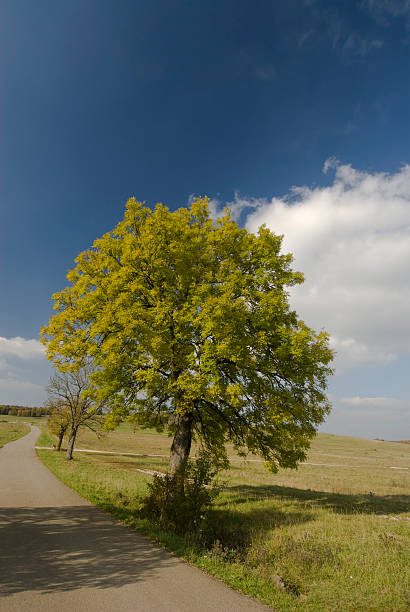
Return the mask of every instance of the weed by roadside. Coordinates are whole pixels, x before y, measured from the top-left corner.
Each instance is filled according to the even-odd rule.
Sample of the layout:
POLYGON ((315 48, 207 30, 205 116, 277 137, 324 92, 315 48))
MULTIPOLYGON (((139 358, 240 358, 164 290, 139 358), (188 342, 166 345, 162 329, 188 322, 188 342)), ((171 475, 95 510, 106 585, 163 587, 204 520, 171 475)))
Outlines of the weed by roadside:
POLYGON ((141 516, 149 519, 160 527, 178 534, 185 534, 199 543, 203 540, 203 528, 210 510, 221 488, 220 484, 216 481, 216 477, 222 466, 214 462, 212 456, 204 450, 196 460, 189 460, 185 466, 184 476, 177 473, 173 475, 168 474, 154 475, 152 482, 148 482, 148 494, 142 501, 141 516))

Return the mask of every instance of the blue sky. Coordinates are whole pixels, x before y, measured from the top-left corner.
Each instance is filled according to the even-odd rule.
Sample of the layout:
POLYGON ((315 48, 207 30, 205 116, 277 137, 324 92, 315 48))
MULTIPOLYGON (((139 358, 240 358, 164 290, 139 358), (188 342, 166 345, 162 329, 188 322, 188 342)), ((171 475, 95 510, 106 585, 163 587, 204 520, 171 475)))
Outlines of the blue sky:
POLYGON ((0 0, 0 403, 41 404, 50 371, 37 340, 40 328, 51 315, 50 294, 66 285, 65 275, 77 254, 119 221, 129 195, 153 205, 160 200, 172 209, 186 205, 193 194, 209 195, 216 211, 228 202, 239 222, 253 231, 263 222, 285 236, 284 247, 295 254, 295 266, 306 274, 306 284, 290 298, 300 314, 311 326, 327 329, 338 352, 337 371, 328 388, 335 407, 323 430, 342 434, 395 439, 409 438, 410 388, 409 260, 410 256, 410 102, 410 2, 406 0, 309 0, 172 2, 168 1, 0 0))

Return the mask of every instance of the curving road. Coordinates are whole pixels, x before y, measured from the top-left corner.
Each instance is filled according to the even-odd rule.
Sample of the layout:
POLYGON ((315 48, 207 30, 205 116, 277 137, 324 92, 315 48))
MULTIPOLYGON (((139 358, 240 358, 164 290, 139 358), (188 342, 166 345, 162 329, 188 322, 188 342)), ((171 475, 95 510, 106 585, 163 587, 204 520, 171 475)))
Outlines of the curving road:
POLYGON ((60 482, 41 462, 35 454, 34 445, 39 433, 38 428, 34 427, 28 435, 0 448, 0 612, 45 612, 57 610, 61 612, 152 612, 258 612, 270 609, 228 588, 218 581, 179 560, 136 533, 116 522, 60 482))

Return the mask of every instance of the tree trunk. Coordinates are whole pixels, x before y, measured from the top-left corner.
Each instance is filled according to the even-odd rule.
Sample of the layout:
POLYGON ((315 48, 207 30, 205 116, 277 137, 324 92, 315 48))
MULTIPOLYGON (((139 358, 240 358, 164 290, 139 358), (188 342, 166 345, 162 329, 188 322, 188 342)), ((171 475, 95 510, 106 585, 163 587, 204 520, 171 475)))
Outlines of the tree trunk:
POLYGON ((69 460, 73 459, 72 458, 72 454, 76 437, 77 433, 77 428, 75 428, 71 430, 71 432, 65 459, 69 460))
POLYGON ((61 450, 61 447, 65 432, 65 430, 61 431, 60 432, 58 442, 56 450, 59 451, 61 450))
POLYGON ((192 413, 178 414, 177 421, 177 426, 171 448, 169 467, 169 474, 174 475, 178 473, 184 474, 185 465, 190 453, 192 437, 192 425, 193 417, 192 413))

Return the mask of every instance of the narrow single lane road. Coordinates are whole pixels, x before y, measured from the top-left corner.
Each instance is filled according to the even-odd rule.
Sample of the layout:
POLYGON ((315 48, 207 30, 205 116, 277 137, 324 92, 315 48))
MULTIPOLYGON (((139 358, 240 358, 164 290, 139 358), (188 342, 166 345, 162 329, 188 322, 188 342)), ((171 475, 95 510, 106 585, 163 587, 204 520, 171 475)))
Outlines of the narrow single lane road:
POLYGON ((34 445, 39 433, 38 428, 34 427, 28 435, 0 448, 0 612, 46 612, 57 610, 61 612, 243 612, 260 612, 271 609, 230 589, 217 580, 188 565, 117 522, 60 482, 41 462, 35 453, 34 445))

